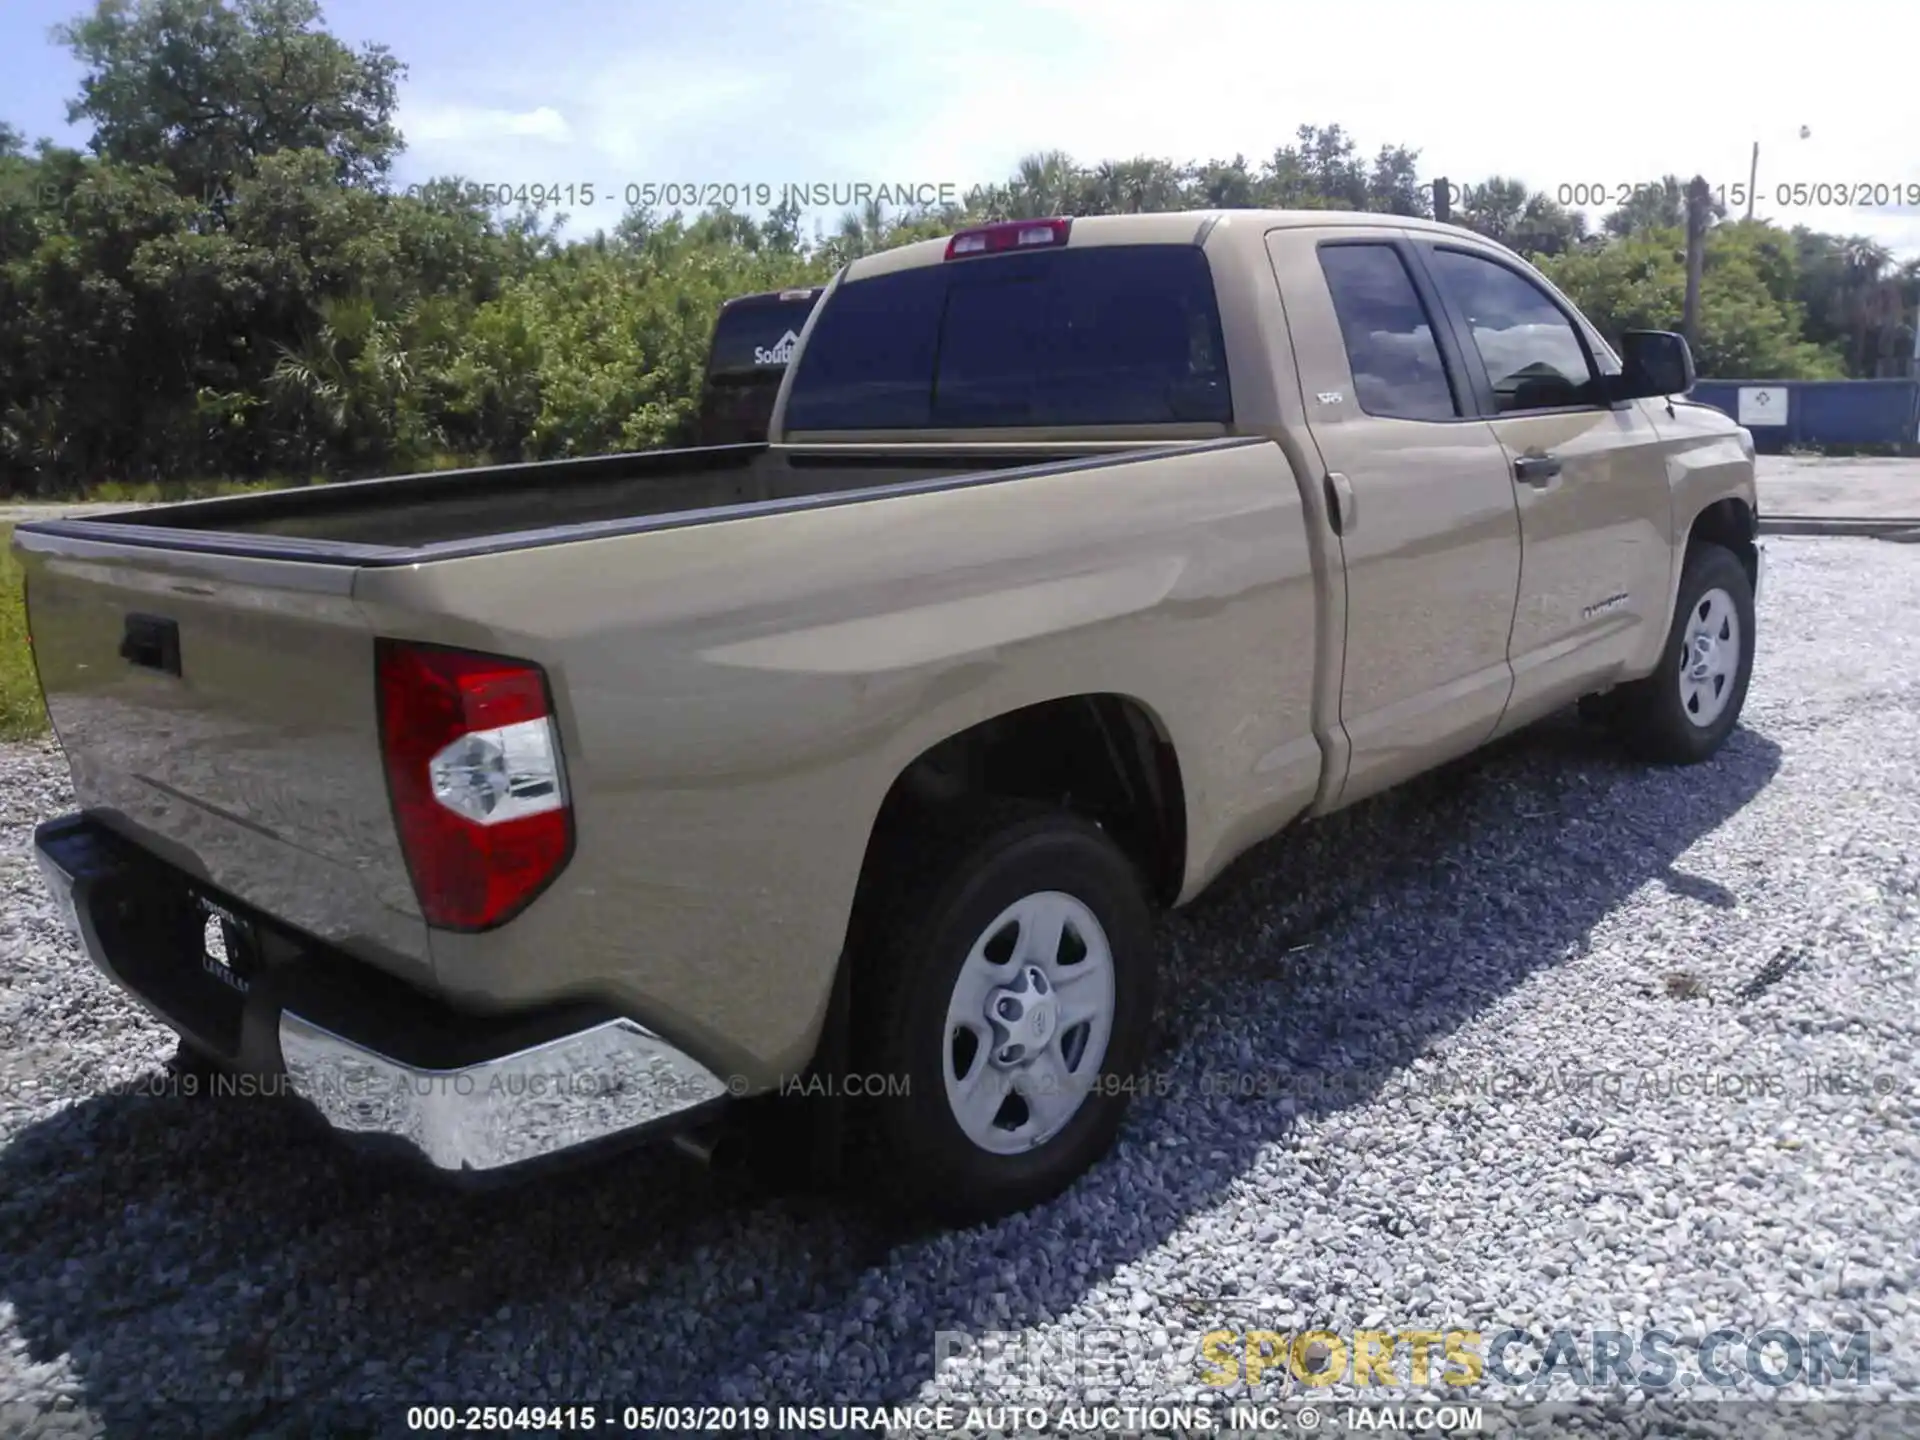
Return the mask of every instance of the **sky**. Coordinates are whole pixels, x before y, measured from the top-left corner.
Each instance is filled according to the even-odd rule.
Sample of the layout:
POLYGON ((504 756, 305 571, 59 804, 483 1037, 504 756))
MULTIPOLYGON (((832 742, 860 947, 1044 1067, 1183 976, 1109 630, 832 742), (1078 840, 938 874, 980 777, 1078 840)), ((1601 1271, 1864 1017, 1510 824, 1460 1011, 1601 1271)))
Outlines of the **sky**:
MULTIPOLYGON (((574 201, 571 233, 613 226, 629 185, 751 186, 761 196, 787 185, 969 187, 1006 178, 1023 154, 1060 148, 1085 164, 1146 154, 1178 161, 1269 156, 1303 124, 1341 124, 1368 154, 1385 143, 1418 149, 1422 176, 1469 182, 1504 173, 1558 198, 1589 186, 1610 197, 1668 173, 1703 174, 1715 189, 1746 185, 1753 143, 1760 143, 1756 214, 1783 223, 1868 235, 1906 256, 1920 255, 1920 205, 1832 205, 1814 187, 1920 187, 1920 3, 1797 5, 1686 3, 1534 6, 1347 0, 1316 6, 1265 0, 837 0, 330 0, 326 23, 343 40, 384 42, 409 66, 397 117, 409 145, 395 176, 401 184, 451 172, 494 183, 595 186, 593 206, 574 201)), ((80 0, 6 0, 0 7, 0 118, 28 133, 84 144, 86 132, 64 121, 80 72, 47 31, 82 8, 80 0)), ((831 223, 832 203, 808 216, 831 223)))

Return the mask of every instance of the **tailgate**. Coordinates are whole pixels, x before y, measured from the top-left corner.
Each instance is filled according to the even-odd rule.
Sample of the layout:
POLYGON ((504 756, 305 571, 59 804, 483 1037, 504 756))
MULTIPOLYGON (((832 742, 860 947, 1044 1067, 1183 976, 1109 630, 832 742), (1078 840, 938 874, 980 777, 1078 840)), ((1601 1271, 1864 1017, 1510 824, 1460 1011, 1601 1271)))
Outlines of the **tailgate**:
POLYGON ((222 893, 392 971, 428 979, 427 938, 393 826, 379 743, 372 635, 351 597, 355 568, 349 564, 194 553, 42 535, 25 526, 15 533, 26 575, 29 628, 50 717, 71 765, 77 801, 96 818, 222 893))

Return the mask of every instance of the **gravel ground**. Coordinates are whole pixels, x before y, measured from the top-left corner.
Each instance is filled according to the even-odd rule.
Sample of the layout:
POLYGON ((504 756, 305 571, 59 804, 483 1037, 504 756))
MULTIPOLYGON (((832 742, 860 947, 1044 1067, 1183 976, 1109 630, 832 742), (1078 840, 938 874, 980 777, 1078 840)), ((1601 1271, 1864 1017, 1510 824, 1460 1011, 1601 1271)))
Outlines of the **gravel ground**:
MULTIPOLYGON (((1168 993, 1155 1072, 1114 1156, 1057 1203, 990 1228, 936 1236, 894 1233, 851 1202, 775 1192, 665 1153, 629 1156, 530 1191, 450 1195, 347 1159, 273 1101, 164 1094, 168 1036, 87 969, 19 853, 33 823, 66 807, 65 767, 48 747, 0 748, 0 1432, 308 1434, 328 1399, 368 1399, 386 1429, 414 1402, 1148 1402, 1248 1394, 1202 1385, 1201 1335, 1219 1329, 1671 1329, 1683 1380, 1693 1374, 1688 1345, 1718 1326, 1870 1333, 1872 1395, 1920 1402, 1920 1103, 1916 961, 1920 956, 1920 552, 1870 541, 1776 541, 1770 550, 1761 654, 1745 724, 1714 764, 1675 773, 1637 768, 1571 719, 1557 719, 1482 758, 1261 848, 1163 931, 1168 993), (1018 1332, 1059 1354, 1081 1337, 1080 1377, 1051 1383, 981 1340, 934 1371, 935 1331, 1018 1332)), ((1908 1433, 1920 1405, 1878 1410, 1875 1434, 1908 1433)), ((1600 1394, 1561 1371, 1549 1396, 1600 1394)))

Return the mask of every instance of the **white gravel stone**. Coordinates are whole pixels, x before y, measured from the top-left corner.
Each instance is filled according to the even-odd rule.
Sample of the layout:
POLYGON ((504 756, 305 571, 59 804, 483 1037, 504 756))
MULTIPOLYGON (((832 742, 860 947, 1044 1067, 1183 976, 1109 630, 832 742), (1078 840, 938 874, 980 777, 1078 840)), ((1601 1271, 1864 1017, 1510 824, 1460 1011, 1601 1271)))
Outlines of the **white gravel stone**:
MULTIPOLYGON (((1714 763, 1681 771, 1644 769, 1565 716, 1466 764, 1262 847, 1162 931, 1165 996, 1152 1080, 1112 1157, 1055 1204, 966 1234, 900 1234, 847 1202, 769 1193, 657 1151, 497 1194, 461 1195, 367 1166, 268 1101, 168 1094, 169 1033, 95 975, 59 925, 24 848, 34 824, 70 806, 64 762, 49 744, 0 747, 0 1432, 309 1434, 372 1412, 397 1431, 407 1403, 1115 1403, 1277 1398, 1280 1386, 1208 1386, 1200 1344, 1209 1331, 1383 1328, 1672 1331, 1684 1392, 1711 1404, 1724 1394, 1690 1371, 1713 1330, 1869 1329, 1874 1394, 1920 1418, 1920 1086, 1920 549, 1868 541, 1773 541, 1761 614, 1761 652, 1744 724, 1714 763), (933 1369, 935 1331, 1003 1332, 1087 1361, 1076 1377, 982 1345, 933 1369)), ((1546 1394, 1613 1401, 1585 1433, 1667 1433, 1630 1408, 1647 1387, 1582 1385, 1561 1374, 1546 1394)), ((1759 1434, 1753 1417, 1707 1409, 1696 1433, 1759 1434)), ((1811 1397, 1798 1386, 1736 1392, 1771 1402, 1811 1397)))

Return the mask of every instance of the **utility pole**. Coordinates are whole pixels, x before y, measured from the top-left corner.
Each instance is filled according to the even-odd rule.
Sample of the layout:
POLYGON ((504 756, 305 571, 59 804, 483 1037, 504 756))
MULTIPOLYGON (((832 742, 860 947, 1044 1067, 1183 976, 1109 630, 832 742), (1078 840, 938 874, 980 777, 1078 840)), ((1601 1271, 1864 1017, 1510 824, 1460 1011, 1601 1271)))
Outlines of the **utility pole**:
POLYGON ((1698 348, 1701 279, 1703 272, 1706 233, 1711 201, 1710 187, 1702 176, 1696 175, 1688 184, 1686 191, 1686 272, 1682 331, 1690 347, 1698 348))
MULTIPOLYGON (((1760 143, 1757 139, 1753 142, 1750 163, 1748 195, 1745 218, 1751 220, 1754 215, 1754 208, 1757 197, 1757 167, 1760 148, 1760 143)), ((1810 127, 1804 124, 1798 128, 1798 138, 1805 140, 1811 137, 1810 127)))
POLYGON ((1448 223, 1450 218, 1451 196, 1449 180, 1443 177, 1434 181, 1432 185, 1434 218, 1441 223, 1448 223))

